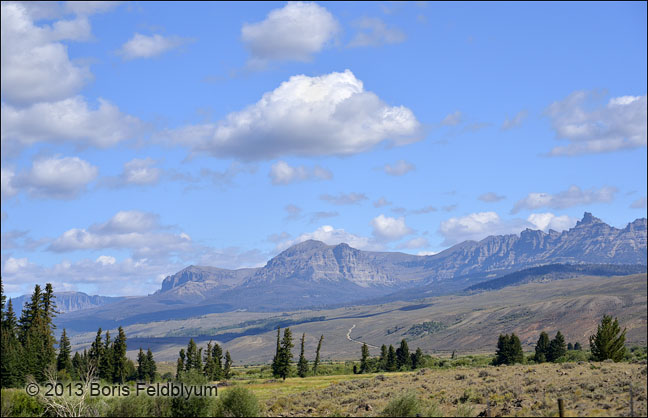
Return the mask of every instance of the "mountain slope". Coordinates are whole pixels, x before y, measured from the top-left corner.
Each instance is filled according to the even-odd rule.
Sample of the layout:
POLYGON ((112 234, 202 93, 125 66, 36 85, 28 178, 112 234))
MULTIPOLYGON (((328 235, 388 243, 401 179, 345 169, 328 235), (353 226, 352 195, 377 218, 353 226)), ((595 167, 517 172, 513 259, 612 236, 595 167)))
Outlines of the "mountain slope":
MULTIPOLYGON (((124 297, 111 297, 95 295, 88 295, 82 292, 56 292, 54 293, 57 310, 61 313, 73 312, 88 309, 94 308, 119 302, 125 299, 124 297)), ((20 312, 24 304, 31 300, 31 295, 23 295, 12 300, 13 307, 16 312, 20 312)))

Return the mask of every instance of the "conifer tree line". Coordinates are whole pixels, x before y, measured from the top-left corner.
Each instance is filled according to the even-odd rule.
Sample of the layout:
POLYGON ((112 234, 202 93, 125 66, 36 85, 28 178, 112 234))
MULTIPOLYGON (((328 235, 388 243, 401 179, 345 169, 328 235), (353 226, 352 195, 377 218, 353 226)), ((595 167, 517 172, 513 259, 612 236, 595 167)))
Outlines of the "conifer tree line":
MULTIPOLYGON (((288 328, 284 329, 283 339, 281 336, 281 330, 278 326, 277 333, 276 348, 271 367, 272 373, 275 378, 281 378, 285 380, 292 372, 292 349, 294 346, 292 339, 292 331, 288 328)), ((311 368, 305 354, 305 333, 303 333, 301 338, 300 351, 300 355, 297 364, 297 375, 302 378, 311 374, 317 375, 320 362, 320 352, 324 338, 322 334, 317 346, 315 359, 311 368)))
POLYGON ((406 339, 403 339, 398 348, 394 349, 393 344, 388 347, 384 344, 381 347, 381 355, 377 358, 371 358, 368 345, 364 343, 361 348, 360 367, 354 366, 354 372, 359 374, 377 372, 383 371, 388 372, 413 370, 423 366, 423 354, 421 349, 417 348, 415 352, 411 353, 408 346, 406 339))
MULTIPOLYGON (((595 361, 602 361, 610 359, 616 362, 620 361, 626 356, 625 339, 626 329, 621 331, 617 317, 613 321, 611 316, 605 315, 597 328, 597 333, 589 338, 591 354, 591 359, 595 361)), ((581 343, 567 343, 562 333, 558 331, 553 339, 549 340, 549 335, 542 331, 535 346, 535 352, 531 359, 536 363, 564 361, 566 354, 570 351, 582 351, 581 343)), ((524 356, 519 337, 512 333, 511 335, 505 334, 498 337, 496 356, 493 361, 494 365, 524 363, 524 356)))
POLYGON ((148 350, 146 354, 138 358, 138 367, 126 357, 127 338, 123 328, 119 327, 116 339, 112 339, 108 330, 102 340, 102 329, 98 330, 97 335, 89 350, 72 354, 70 340, 64 328, 58 344, 58 354, 55 346, 57 342, 54 336, 55 327, 53 320, 57 313, 52 284, 47 283, 44 292, 37 283, 30 299, 23 308, 20 319, 17 319, 11 299, 5 305, 6 299, 3 288, 0 284, 1 302, 1 379, 2 387, 21 387, 26 383, 28 375, 41 384, 56 372, 58 380, 79 380, 90 369, 95 371, 95 376, 112 383, 123 383, 128 380, 135 380, 139 379, 153 381, 155 377, 156 367, 152 352, 148 350))
POLYGON ((193 338, 191 338, 186 349, 181 349, 176 364, 176 379, 180 380, 186 373, 198 373, 204 375, 209 381, 229 379, 232 375, 232 368, 233 362, 229 351, 226 351, 224 356, 221 346, 217 343, 209 342, 203 354, 203 348, 198 348, 193 338))

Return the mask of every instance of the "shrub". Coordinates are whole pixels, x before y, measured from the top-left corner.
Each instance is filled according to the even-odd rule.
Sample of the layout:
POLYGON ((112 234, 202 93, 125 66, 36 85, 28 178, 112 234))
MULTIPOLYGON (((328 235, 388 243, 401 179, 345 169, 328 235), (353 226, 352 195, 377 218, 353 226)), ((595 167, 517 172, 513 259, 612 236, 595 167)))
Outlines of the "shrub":
POLYGON ((389 402, 388 404, 382 412, 381 415, 387 417, 414 417, 421 414, 421 403, 414 393, 406 393, 389 402))
POLYGON ((134 416, 145 417, 166 417, 171 416, 170 398, 157 397, 139 396, 132 395, 125 397, 114 397, 108 401, 108 407, 105 413, 106 417, 130 417, 134 416))
POLYGON ((226 391, 221 395, 219 397, 213 411, 213 416, 218 417, 255 417, 259 416, 261 411, 258 400, 254 394, 250 390, 240 386, 236 386, 226 391))
POLYGON ((171 416, 176 417, 203 417, 208 416, 212 405, 211 398, 192 396, 187 399, 183 397, 175 397, 171 399, 171 416))
POLYGON ((8 390, 2 390, 2 412, 3 416, 21 417, 38 416, 42 416, 45 410, 44 406, 38 401, 36 397, 31 397, 22 391, 8 390))

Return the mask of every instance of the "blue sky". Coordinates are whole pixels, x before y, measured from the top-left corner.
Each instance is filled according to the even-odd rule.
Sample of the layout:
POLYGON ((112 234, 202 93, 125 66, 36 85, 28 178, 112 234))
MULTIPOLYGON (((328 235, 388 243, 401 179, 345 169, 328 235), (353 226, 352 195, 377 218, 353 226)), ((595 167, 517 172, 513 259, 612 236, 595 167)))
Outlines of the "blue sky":
POLYGON ((127 2, 22 3, 2 2, 2 276, 6 291, 13 296, 28 291, 36 283, 52 282, 56 288, 109 295, 144 294, 155 291, 163 278, 190 264, 235 268, 260 265, 289 245, 311 238, 367 249, 432 254, 467 239, 478 240, 492 234, 518 233, 525 228, 565 230, 588 210, 617 228, 646 215, 646 2, 540 3, 309 3, 181 3, 127 2))

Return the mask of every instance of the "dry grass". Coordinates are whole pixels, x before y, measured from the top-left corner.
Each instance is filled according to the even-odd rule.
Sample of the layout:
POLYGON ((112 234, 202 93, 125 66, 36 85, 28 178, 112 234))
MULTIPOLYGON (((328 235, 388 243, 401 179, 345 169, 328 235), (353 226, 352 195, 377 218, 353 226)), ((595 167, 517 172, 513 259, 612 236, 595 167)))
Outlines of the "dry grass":
POLYGON ((557 399, 564 398, 568 416, 629 416, 629 385, 633 384, 635 416, 647 416, 646 364, 582 363, 527 365, 441 370, 424 369, 419 371, 403 373, 313 377, 288 379, 284 382, 278 381, 239 383, 253 390, 266 407, 269 416, 378 416, 390 400, 403 393, 415 393, 422 404, 422 410, 427 411, 434 407, 446 416, 476 416, 484 412, 490 402, 491 416, 558 416, 557 399))

